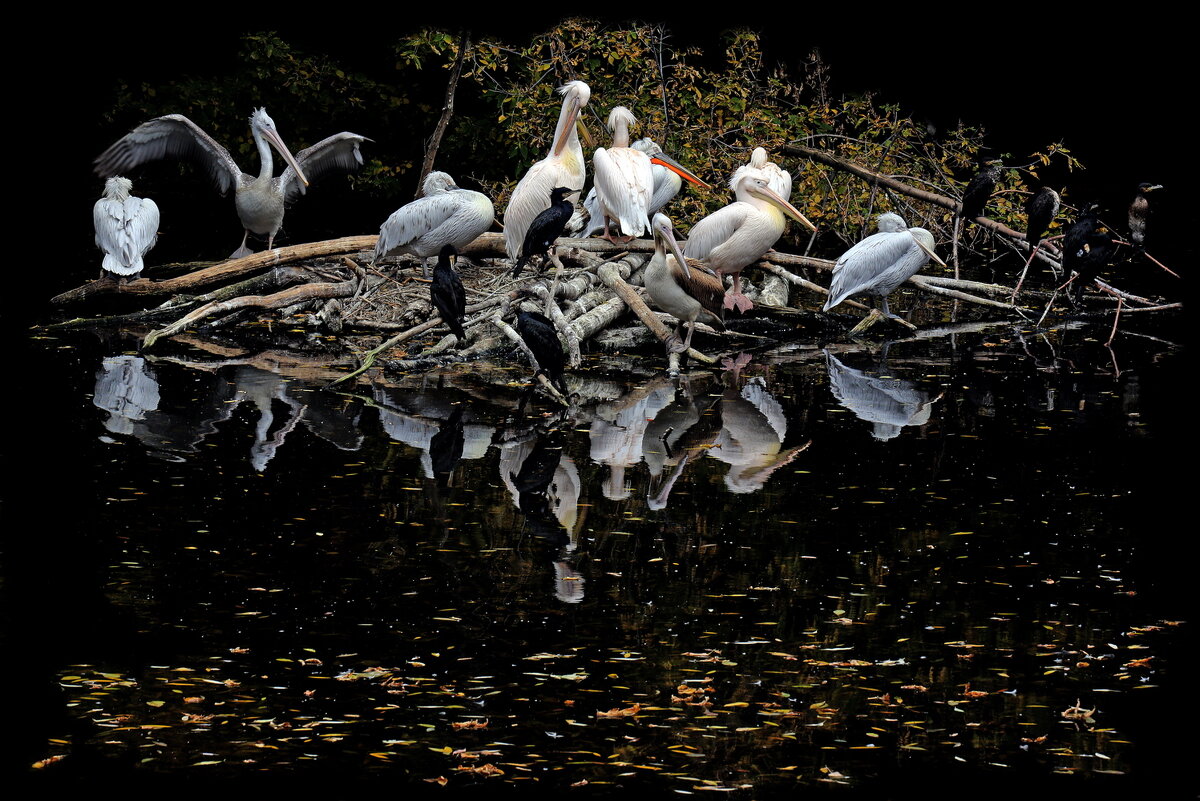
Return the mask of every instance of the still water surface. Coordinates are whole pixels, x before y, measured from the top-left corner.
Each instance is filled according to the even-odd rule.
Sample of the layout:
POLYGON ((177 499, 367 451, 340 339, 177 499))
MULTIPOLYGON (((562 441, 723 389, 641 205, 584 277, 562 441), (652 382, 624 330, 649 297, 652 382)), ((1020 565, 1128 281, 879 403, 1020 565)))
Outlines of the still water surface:
POLYGON ((865 792, 929 781, 979 788, 1065 781, 1064 792, 1128 790, 1161 775, 1170 683, 1185 629, 1162 571, 1164 476, 1182 354, 1162 341, 1130 335, 1106 351, 1107 330, 1063 329, 1041 334, 1006 328, 936 340, 895 342, 882 363, 878 347, 790 345, 758 356, 742 375, 699 370, 677 381, 658 373, 662 358, 591 357, 572 385, 586 399, 564 416, 539 399, 518 415, 523 368, 473 364, 432 376, 383 376, 343 394, 321 389, 337 373, 323 362, 279 353, 237 358, 201 341, 163 356, 137 356, 130 341, 44 335, 36 345, 57 371, 72 417, 60 434, 83 481, 66 489, 61 513, 78 521, 53 550, 71 551, 72 597, 87 617, 52 650, 41 776, 150 775, 237 780, 257 775, 373 777, 395 790, 524 787, 598 795, 637 787, 661 794, 722 790, 744 798, 836 788, 865 792))

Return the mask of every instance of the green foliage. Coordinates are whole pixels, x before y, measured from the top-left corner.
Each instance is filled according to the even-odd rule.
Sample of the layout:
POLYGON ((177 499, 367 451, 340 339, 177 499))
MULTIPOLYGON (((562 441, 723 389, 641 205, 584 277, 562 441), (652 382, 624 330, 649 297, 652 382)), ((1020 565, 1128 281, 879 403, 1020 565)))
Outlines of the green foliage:
MULTIPOLYGON (((651 136, 670 154, 718 187, 711 192, 685 191, 669 210, 682 228, 727 203, 730 195, 720 187, 758 145, 795 176, 793 201, 816 225, 847 243, 858 240, 880 212, 897 210, 911 222, 947 236, 953 213, 884 190, 847 173, 783 154, 785 145, 800 142, 943 196, 959 198, 984 142, 984 131, 964 125, 935 137, 896 107, 867 96, 834 98, 829 93, 829 70, 815 53, 806 60, 802 75, 764 62, 759 35, 747 30, 727 32, 719 65, 695 48, 674 46, 665 27, 637 23, 605 24, 593 20, 570 19, 523 45, 486 40, 470 44, 463 76, 474 81, 491 114, 456 118, 455 131, 443 147, 455 151, 454 163, 468 164, 501 208, 525 169, 548 152, 560 105, 553 88, 573 79, 585 80, 593 91, 587 113, 592 131, 603 130, 603 120, 611 106, 626 105, 640 118, 639 136, 651 136)), ((427 30, 406 37, 396 48, 400 64, 417 69, 436 62, 448 67, 456 55, 456 38, 447 32, 427 30)), ((1023 226, 1024 189, 1017 168, 1005 173, 988 215, 1020 230, 1023 226)), ((1070 169, 1078 165, 1067 149, 1056 143, 1029 157, 1028 172, 1062 159, 1070 169)), ((808 238, 793 227, 789 235, 808 238)))

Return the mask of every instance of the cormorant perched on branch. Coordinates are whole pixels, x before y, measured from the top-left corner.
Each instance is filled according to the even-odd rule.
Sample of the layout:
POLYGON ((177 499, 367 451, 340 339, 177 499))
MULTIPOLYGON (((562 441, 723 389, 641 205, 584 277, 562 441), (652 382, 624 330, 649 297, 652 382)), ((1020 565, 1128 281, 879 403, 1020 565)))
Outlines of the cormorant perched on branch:
POLYGON ((982 216, 987 203, 994 191, 996 183, 999 179, 1003 168, 1000 160, 985 163, 981 169, 968 183, 964 191, 961 204, 960 216, 967 220, 973 220, 978 217, 982 216))
POLYGON ((1147 196, 1149 192, 1162 188, 1162 186, 1148 183, 1141 183, 1138 187, 1138 191, 1129 208, 1128 215, 1128 220, 1130 231, 1130 242, 1139 253, 1144 250, 1144 244, 1146 229, 1151 210, 1147 196))
POLYGON ((553 247, 555 242, 562 234, 573 213, 573 205, 563 198, 574 190, 565 187, 556 187, 550 191, 550 207, 539 213, 528 228, 522 247, 521 256, 513 270, 512 277, 516 278, 529 258, 535 255, 544 256, 553 247))
POLYGON ((1098 217, 1099 205, 1091 202, 1084 209, 1077 221, 1068 228, 1064 237, 1063 266, 1066 271, 1073 271, 1077 273, 1073 295, 1074 302, 1078 303, 1081 299, 1084 285, 1093 282, 1098 274, 1108 263, 1114 249, 1111 234, 1100 222, 1098 217))
POLYGON ((1052 189, 1043 185, 1037 192, 1032 195, 1026 204, 1027 224, 1026 239, 1031 251, 1035 250, 1059 211, 1060 205, 1060 196, 1052 189))
POLYGON ((456 336, 460 344, 465 342, 465 334, 462 323, 465 315, 465 292, 460 279, 451 264, 451 258, 458 253, 453 245, 447 244, 440 251, 431 286, 431 299, 442 320, 456 336))
POLYGON ((540 313, 522 311, 518 315, 515 327, 539 364, 539 372, 544 373, 557 388, 565 395, 567 391, 562 377, 566 359, 555 328, 552 322, 540 313))

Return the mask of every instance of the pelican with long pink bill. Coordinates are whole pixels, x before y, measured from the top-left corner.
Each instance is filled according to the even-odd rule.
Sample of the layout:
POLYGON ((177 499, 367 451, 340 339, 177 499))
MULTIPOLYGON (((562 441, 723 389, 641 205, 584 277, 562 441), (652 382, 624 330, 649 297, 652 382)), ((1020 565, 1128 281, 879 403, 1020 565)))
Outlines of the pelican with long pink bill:
POLYGON ((591 97, 590 89, 586 83, 577 80, 569 82, 558 89, 563 100, 550 151, 546 158, 531 166, 514 190, 504 215, 504 233, 507 256, 514 262, 520 257, 527 230, 538 214, 549 207, 550 192, 557 187, 567 187, 572 193, 566 200, 574 203, 583 187, 585 179, 585 161, 576 125, 581 111, 591 97))
POLYGON ((250 117, 251 131, 260 157, 260 171, 257 177, 243 172, 226 149, 185 116, 171 114, 142 123, 111 146, 94 161, 95 172, 102 177, 122 174, 144 163, 167 159, 183 159, 193 161, 206 171, 215 188, 224 196, 233 189, 238 214, 245 232, 241 245, 230 258, 251 255, 245 241, 250 233, 267 237, 269 250, 282 224, 286 206, 304 195, 309 185, 329 173, 352 171, 363 164, 359 146, 368 138, 348 132, 335 134, 293 156, 282 140, 272 119, 262 107, 250 117), (280 176, 274 176, 273 147, 288 164, 280 176))
POLYGON ((754 306, 740 290, 740 274, 742 270, 762 257, 781 236, 786 226, 785 215, 816 231, 816 227, 788 201, 769 187, 770 177, 760 170, 743 166, 735 174, 730 187, 735 191, 736 201, 702 219, 692 227, 684 248, 685 255, 703 262, 720 275, 733 275, 733 287, 725 296, 724 306, 745 312, 754 306))

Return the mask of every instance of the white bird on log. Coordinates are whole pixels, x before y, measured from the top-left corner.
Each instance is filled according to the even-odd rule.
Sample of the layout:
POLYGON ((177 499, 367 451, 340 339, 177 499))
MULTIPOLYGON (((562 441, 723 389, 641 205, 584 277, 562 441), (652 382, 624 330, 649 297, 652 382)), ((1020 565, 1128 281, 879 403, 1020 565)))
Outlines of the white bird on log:
POLYGON ((704 262, 719 274, 733 276, 733 288, 725 295, 724 306, 744 312, 752 308, 752 303, 740 291, 740 273, 744 268, 758 260, 781 236, 785 228, 785 214, 815 231, 816 227, 786 200, 770 188, 768 175, 761 170, 739 169, 730 184, 736 195, 736 201, 702 219, 692 227, 684 248, 684 255, 704 262))
POLYGON ((720 277, 699 265, 690 265, 674 239, 673 226, 669 218, 660 213, 655 215, 652 224, 656 252, 646 267, 644 279, 646 289, 655 304, 679 320, 679 325, 671 340, 667 344, 667 353, 683 352, 690 348, 696 322, 702 322, 722 331, 726 330, 723 322, 724 308, 722 301, 724 286, 720 277), (680 340, 679 333, 685 322, 689 324, 686 340, 680 340), (671 254, 666 253, 669 246, 671 254))
MULTIPOLYGON (((494 219, 494 207, 491 200, 481 193, 459 188, 451 176, 445 172, 433 171, 426 178, 423 185, 424 195, 393 212, 381 227, 373 259, 375 263, 394 254, 407 253, 424 260, 439 254, 443 247, 451 244, 458 252, 490 228, 494 219)), ((423 263, 423 268, 428 278, 428 267, 423 263)))
POLYGON ((730 186, 735 186, 737 181, 746 170, 760 170, 768 176, 768 186, 781 197, 790 201, 793 180, 790 172, 784 170, 775 163, 770 161, 766 149, 757 146, 752 152, 750 161, 735 171, 730 186))
POLYGON ((920 270, 931 258, 940 265, 946 265, 934 252, 935 240, 929 231, 920 227, 904 228, 902 217, 889 213, 880 216, 880 232, 867 237, 853 246, 836 262, 829 294, 822 310, 827 311, 853 295, 864 294, 880 298, 882 310, 873 309, 869 316, 852 329, 851 334, 861 333, 884 316, 906 325, 913 326, 889 311, 887 297, 897 288, 920 270))
POLYGON ((649 209, 654 187, 654 181, 651 162, 645 153, 630 147, 629 128, 637 123, 634 115, 626 107, 618 106, 611 110, 607 123, 613 137, 611 149, 597 148, 594 155, 595 186, 604 223, 604 237, 611 242, 617 241, 609 231, 609 221, 616 219, 626 242, 644 234, 649 222, 649 209))
POLYGON ((557 90, 563 95, 563 102, 549 154, 530 168, 515 188, 505 212, 504 229, 507 256, 513 262, 520 256, 527 229, 537 215, 549 206, 550 191, 556 187, 563 186, 573 190, 568 200, 574 204, 585 182, 585 162, 576 126, 580 112, 590 99, 590 89, 586 83, 577 80, 569 82, 557 90))
POLYGON ((104 196, 95 203, 93 213, 96 245, 104 252, 101 278, 105 273, 114 274, 119 282, 136 280, 144 266, 142 257, 156 244, 160 213, 155 201, 131 196, 132 183, 129 179, 117 176, 106 180, 104 196))
MULTIPOLYGON (((653 189, 648 213, 650 217, 663 209, 682 189, 682 184, 685 179, 698 186, 710 189, 710 186, 665 153, 659 145, 650 137, 645 137, 634 142, 629 146, 646 154, 650 159, 653 178, 653 189)), ((592 187, 583 203, 585 212, 582 219, 586 221, 585 228, 576 227, 572 230, 581 231, 578 236, 589 237, 603 230, 604 220, 595 186, 592 187)))
POLYGON ((242 172, 228 151, 188 118, 177 114, 163 116, 143 123, 115 143, 94 161, 95 172, 104 178, 125 172, 144 163, 165 159, 187 159, 200 164, 222 196, 234 189, 237 212, 245 232, 241 245, 231 258, 250 255, 245 241, 250 233, 268 237, 268 250, 282 225, 285 207, 305 193, 307 186, 333 171, 352 171, 363 163, 359 144, 370 139, 348 132, 335 134, 293 156, 281 139, 271 118, 262 107, 250 117, 251 131, 257 147, 261 165, 258 177, 242 172), (271 147, 276 149, 288 165, 279 177, 274 177, 271 147))

